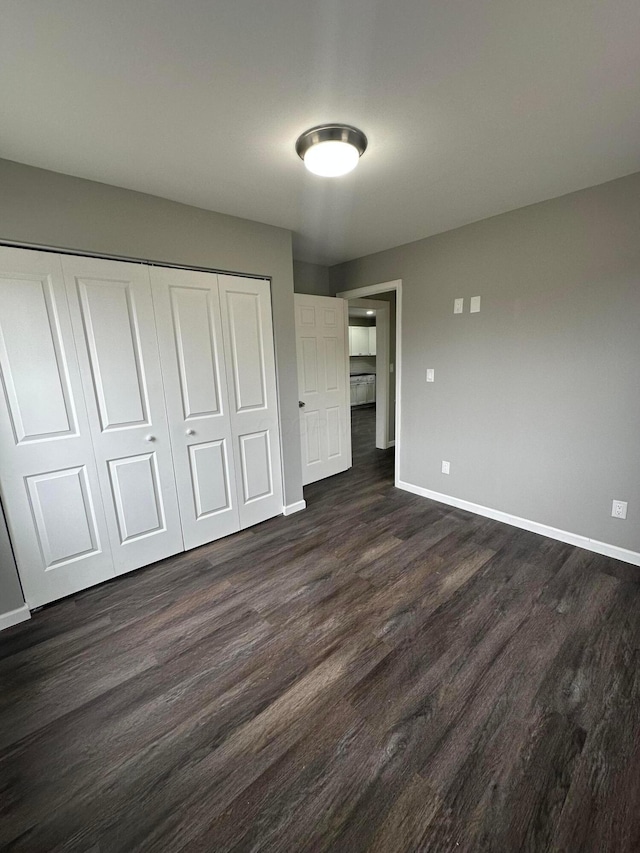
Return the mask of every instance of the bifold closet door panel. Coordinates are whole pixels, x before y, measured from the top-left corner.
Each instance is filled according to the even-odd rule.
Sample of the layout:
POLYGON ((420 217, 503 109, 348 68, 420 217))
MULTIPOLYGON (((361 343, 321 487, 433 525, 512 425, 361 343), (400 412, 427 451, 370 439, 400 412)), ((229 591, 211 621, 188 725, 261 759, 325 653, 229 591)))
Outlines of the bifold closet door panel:
POLYGON ((65 290, 60 259, 57 254, 0 247, 0 367, 2 387, 0 394, 0 488, 25 596, 29 606, 34 608, 113 577, 113 564, 65 290))
POLYGON ((217 278, 215 274, 194 271, 152 267, 150 271, 178 495, 185 547, 190 549, 237 531, 240 527, 232 451, 232 441, 217 278))
POLYGON ((116 574, 148 564, 183 550, 183 543, 174 476, 148 267, 139 264, 72 256, 61 256, 81 371, 116 574))
POLYGON ((236 479, 241 527, 245 528, 281 513, 283 508, 281 462, 272 321, 270 283, 265 280, 226 275, 218 275, 227 372, 236 479))

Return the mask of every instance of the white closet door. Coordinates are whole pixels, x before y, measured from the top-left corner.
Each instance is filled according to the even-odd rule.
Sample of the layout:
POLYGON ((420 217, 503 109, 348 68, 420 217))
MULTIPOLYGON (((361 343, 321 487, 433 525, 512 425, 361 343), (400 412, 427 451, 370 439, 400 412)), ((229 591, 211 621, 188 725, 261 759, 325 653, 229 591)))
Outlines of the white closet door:
POLYGON ((209 273, 155 267, 150 270, 176 479, 185 546, 189 549, 237 531, 240 526, 232 452, 232 442, 217 276, 209 273))
POLYGON ((246 527, 281 513, 283 508, 281 463, 271 309, 270 285, 268 281, 225 275, 218 275, 224 338, 232 431, 234 446, 233 450, 241 527, 246 527))
POLYGON ((116 573, 121 573, 153 562, 182 550, 183 544, 165 406, 148 266, 83 257, 61 256, 77 346, 116 573))
POLYGON ((347 387, 348 364, 345 340, 345 328, 347 320, 348 302, 343 299, 295 294, 295 304, 299 401, 304 404, 300 411, 300 420, 303 478, 304 485, 346 470, 351 466, 351 420, 348 394, 356 398, 358 385, 347 387))
POLYGON ((0 397, 0 486, 23 587, 29 607, 36 607, 113 577, 113 565, 76 354, 59 256, 51 253, 0 248, 0 367, 3 388, 0 397))

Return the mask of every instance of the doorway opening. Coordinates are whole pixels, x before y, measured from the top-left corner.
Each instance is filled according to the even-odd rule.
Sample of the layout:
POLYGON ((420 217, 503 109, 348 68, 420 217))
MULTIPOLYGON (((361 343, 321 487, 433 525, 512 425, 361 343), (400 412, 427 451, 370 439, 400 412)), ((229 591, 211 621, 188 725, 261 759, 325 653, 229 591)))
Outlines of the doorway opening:
POLYGON ((401 281, 394 281, 338 293, 337 296, 348 300, 349 330, 349 369, 353 457, 354 466, 363 455, 368 458, 376 449, 386 451, 395 447, 395 472, 398 480, 399 432, 399 407, 397 389, 399 390, 401 281))

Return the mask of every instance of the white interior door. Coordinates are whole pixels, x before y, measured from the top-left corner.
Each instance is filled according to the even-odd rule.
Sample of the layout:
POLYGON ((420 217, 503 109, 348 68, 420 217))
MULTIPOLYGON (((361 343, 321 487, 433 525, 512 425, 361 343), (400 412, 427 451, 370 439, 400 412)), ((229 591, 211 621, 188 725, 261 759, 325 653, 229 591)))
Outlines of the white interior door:
POLYGON ((351 468, 351 431, 348 377, 348 349, 345 337, 348 319, 348 303, 343 299, 295 294, 295 301, 299 398, 303 405, 300 410, 300 420, 304 485, 351 468))
POLYGON ((165 406, 148 266, 84 257, 61 256, 74 330, 116 573, 121 573, 153 562, 182 550, 183 544, 165 406))
POLYGON ((225 351, 225 360, 229 397, 234 461, 241 528, 245 528, 281 513, 283 508, 282 478, 272 321, 270 283, 265 280, 219 274, 218 278, 225 351))
POLYGON ((114 573, 109 542, 59 255, 0 247, 0 367, 3 391, 0 395, 0 487, 27 604, 33 608, 113 577, 114 573))
POLYGON ((237 531, 240 525, 232 449, 232 441, 217 275, 208 273, 155 267, 151 269, 151 278, 178 495, 185 547, 189 549, 237 531))

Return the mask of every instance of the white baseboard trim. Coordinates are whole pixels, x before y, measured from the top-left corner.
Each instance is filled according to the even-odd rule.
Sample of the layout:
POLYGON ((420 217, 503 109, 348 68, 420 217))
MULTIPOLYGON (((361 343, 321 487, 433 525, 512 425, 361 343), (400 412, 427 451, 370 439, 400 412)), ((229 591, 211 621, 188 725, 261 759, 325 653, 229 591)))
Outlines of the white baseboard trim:
POLYGON ((283 515, 287 516, 303 510, 306 508, 306 500, 301 500, 295 503, 283 506, 283 515))
POLYGON ((614 558, 631 564, 640 566, 640 553, 596 540, 523 518, 504 512, 430 490, 401 480, 396 480, 396 487, 414 494, 449 505, 560 541, 600 554, 614 558))
POLYGON ((0 631, 27 620, 31 619, 31 613, 28 606, 26 604, 21 607, 3 614, 0 614, 0 631))

